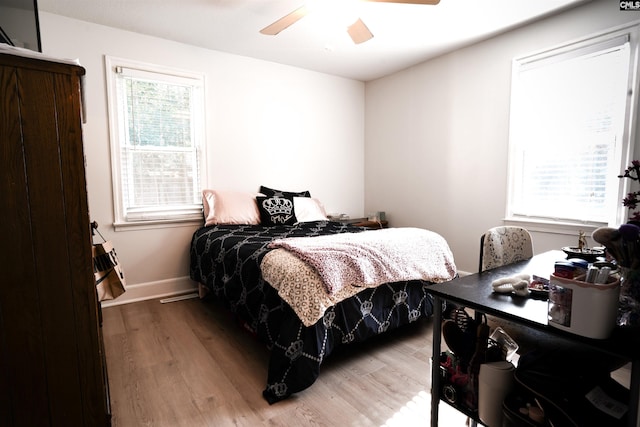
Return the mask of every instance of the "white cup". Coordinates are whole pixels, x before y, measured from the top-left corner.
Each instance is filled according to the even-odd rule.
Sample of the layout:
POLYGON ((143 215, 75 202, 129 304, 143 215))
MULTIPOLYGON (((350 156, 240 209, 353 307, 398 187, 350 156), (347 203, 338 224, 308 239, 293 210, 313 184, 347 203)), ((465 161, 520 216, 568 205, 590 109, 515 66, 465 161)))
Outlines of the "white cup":
POLYGON ((513 384, 515 367, 512 363, 505 361, 500 361, 480 365, 478 381, 478 415, 483 424, 489 427, 502 427, 503 412, 502 405, 504 400, 511 389, 513 384))

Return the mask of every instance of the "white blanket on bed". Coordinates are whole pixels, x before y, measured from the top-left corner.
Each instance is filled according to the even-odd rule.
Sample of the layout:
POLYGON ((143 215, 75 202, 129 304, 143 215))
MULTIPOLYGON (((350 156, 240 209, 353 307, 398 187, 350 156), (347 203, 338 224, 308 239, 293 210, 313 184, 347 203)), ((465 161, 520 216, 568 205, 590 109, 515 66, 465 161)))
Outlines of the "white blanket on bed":
POLYGON ((307 326, 320 319, 326 309, 368 287, 375 287, 381 284, 407 280, 423 280, 436 283, 451 280, 456 274, 456 268, 450 248, 442 236, 431 231, 414 228, 391 228, 385 229, 325 236, 293 238, 275 240, 270 246, 277 249, 266 254, 262 261, 261 267, 263 278, 276 289, 282 298, 292 307, 307 326))

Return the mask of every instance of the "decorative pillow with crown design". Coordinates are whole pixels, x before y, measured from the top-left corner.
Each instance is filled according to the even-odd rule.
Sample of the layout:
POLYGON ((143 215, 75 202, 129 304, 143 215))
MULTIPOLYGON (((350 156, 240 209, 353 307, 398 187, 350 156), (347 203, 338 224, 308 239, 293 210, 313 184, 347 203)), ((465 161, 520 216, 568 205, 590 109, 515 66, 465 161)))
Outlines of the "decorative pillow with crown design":
POLYGON ((294 192, 275 189, 264 186, 260 186, 259 192, 267 196, 272 197, 312 197, 309 191, 294 192))
POLYGON ((260 215, 261 224, 265 226, 286 225, 294 225, 297 221, 295 214, 294 207, 293 197, 265 197, 260 196, 256 197, 258 208, 260 215))

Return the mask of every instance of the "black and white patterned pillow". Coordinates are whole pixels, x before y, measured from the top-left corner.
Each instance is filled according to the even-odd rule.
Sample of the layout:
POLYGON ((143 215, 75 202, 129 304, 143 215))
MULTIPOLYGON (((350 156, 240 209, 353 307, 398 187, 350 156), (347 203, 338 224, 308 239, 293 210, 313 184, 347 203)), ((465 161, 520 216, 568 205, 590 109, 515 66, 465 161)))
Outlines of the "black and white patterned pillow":
POLYGON ((260 196, 256 197, 260 218, 261 224, 266 226, 285 225, 294 225, 297 221, 295 214, 294 207, 293 197, 279 197, 275 196, 271 197, 265 197, 260 196))
POLYGON ((309 191, 295 192, 279 190, 271 188, 264 186, 260 186, 259 192, 267 196, 272 197, 311 197, 310 193, 309 191))

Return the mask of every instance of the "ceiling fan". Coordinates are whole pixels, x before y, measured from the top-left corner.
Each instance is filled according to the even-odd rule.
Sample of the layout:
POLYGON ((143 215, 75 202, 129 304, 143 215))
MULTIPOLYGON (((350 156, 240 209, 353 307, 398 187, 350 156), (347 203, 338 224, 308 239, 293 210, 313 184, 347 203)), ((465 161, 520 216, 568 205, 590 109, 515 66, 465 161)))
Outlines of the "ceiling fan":
MULTIPOLYGON (((296 22, 311 12, 311 10, 307 5, 303 5, 292 12, 277 20, 260 31, 260 33, 267 35, 276 35, 296 22)), ((362 20, 359 17, 355 22, 347 27, 347 31, 354 43, 359 44, 373 38, 373 34, 362 20)), ((440 0, 363 0, 371 2, 396 3, 430 5, 434 5, 438 4, 440 0)))

